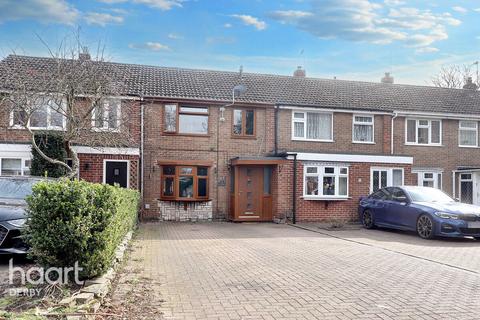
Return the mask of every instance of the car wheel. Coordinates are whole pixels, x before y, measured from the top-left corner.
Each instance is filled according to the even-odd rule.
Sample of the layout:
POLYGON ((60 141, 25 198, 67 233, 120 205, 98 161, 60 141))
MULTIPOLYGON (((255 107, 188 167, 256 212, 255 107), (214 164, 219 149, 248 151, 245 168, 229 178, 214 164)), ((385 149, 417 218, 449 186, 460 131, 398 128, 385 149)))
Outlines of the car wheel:
POLYGON ((426 215, 427 214, 423 214, 418 218, 417 223, 417 233, 421 238, 426 239, 433 239, 434 237, 434 223, 430 216, 426 215))
POLYGON ((373 217, 370 210, 365 210, 363 213, 362 217, 362 221, 363 227, 367 229, 371 229, 375 227, 373 219, 373 217))

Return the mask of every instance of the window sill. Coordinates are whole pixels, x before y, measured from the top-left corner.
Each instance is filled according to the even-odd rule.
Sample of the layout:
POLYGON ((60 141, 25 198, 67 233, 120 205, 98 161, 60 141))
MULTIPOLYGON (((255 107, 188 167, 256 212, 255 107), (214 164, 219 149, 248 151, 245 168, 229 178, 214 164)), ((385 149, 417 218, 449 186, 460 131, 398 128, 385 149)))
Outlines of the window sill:
POLYGON ((305 200, 324 201, 344 201, 352 199, 350 198, 352 197, 344 196, 340 197, 340 196, 333 197, 323 196, 302 196, 304 197, 300 197, 305 200))
POLYGON ((161 198, 156 200, 161 201, 178 202, 208 202, 213 200, 209 198, 201 199, 191 199, 187 198, 183 199, 175 198, 161 198))
POLYGON ((118 129, 102 128, 93 127, 92 126, 91 131, 95 132, 99 132, 114 133, 118 133, 121 131, 118 129))
POLYGON ((409 143, 405 143, 406 146, 410 146, 427 147, 444 147, 444 145, 440 144, 425 144, 409 143))
POLYGON ((234 139, 242 139, 251 140, 255 140, 258 138, 255 136, 244 136, 232 135, 231 138, 234 139))
POLYGON ((476 146, 462 145, 458 145, 459 148, 479 148, 479 146, 475 145, 476 146))
POLYGON ((320 142, 333 143, 336 141, 332 140, 324 140, 310 139, 294 138, 292 138, 292 141, 297 141, 314 142, 320 142))
MULTIPOLYGON (((65 128, 53 127, 30 127, 31 130, 36 131, 66 131, 66 129, 65 128)), ((26 130, 28 129, 22 126, 11 126, 7 128, 11 130, 26 130)))
POLYGON ((162 135, 165 136, 173 136, 178 137, 176 136, 191 137, 198 137, 209 138, 210 136, 210 134, 191 134, 179 133, 175 133, 163 132, 162 135))
POLYGON ((374 145, 377 143, 373 142, 368 142, 356 141, 352 141, 353 144, 367 144, 374 145))

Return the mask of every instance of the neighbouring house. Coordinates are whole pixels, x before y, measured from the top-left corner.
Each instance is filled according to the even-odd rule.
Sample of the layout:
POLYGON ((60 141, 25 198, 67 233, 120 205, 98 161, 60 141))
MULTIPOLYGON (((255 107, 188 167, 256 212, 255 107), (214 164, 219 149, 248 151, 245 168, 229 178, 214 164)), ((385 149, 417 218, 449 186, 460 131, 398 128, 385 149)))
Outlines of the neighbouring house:
MULTIPOLYGON (((96 148, 76 146, 81 154, 79 178, 97 182, 113 183, 115 174, 120 174, 126 187, 137 187, 142 190, 143 202, 142 219, 195 220, 224 219, 236 221, 266 221, 292 219, 299 221, 317 221, 335 219, 355 220, 358 198, 387 185, 412 184, 439 188, 464 202, 480 204, 480 157, 478 123, 480 119, 480 93, 474 88, 454 89, 394 84, 391 76, 387 75, 378 83, 307 78, 303 69, 299 69, 291 76, 186 69, 112 63, 117 78, 125 83, 123 95, 111 98, 118 104, 133 109, 131 124, 137 138, 133 144, 122 148, 112 148, 105 144, 96 148)), ((0 133, 0 174, 28 174, 29 146, 25 133, 15 128, 13 120, 11 128, 0 133)), ((39 72, 48 72, 49 58, 10 56, 5 59, 13 59, 39 72)), ((3 115, 3 121, 11 121, 13 115, 3 115)))

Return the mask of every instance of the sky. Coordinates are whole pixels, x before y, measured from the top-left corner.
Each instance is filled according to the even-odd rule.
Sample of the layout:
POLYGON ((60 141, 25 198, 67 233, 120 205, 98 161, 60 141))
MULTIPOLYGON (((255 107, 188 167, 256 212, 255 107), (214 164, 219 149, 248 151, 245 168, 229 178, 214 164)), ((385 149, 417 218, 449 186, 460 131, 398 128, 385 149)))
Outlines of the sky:
POLYGON ((117 62, 177 67, 237 71, 242 65, 244 72, 268 73, 291 75, 297 66, 304 66, 309 77, 330 78, 378 82, 385 72, 391 72, 397 83, 431 85, 431 77, 438 73, 442 66, 471 64, 480 59, 480 1, 472 0, 443 1, 379 0, 138 0, 0 0, 0 58, 12 53, 40 56, 49 56, 48 48, 55 48, 78 31, 82 41, 94 55, 99 46, 105 49, 105 59, 117 62))

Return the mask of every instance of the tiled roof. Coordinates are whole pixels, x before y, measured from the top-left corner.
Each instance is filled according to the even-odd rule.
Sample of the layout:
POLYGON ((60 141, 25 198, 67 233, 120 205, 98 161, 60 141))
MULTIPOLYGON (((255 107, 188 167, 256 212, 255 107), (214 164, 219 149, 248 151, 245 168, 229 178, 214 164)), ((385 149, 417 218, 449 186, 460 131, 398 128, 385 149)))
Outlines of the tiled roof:
MULTIPOLYGON (((143 95, 147 97, 178 98, 227 102, 231 100, 232 89, 235 85, 244 84, 248 89, 238 100, 242 102, 276 104, 306 105, 327 108, 337 108, 388 111, 396 110, 430 112, 441 112, 471 114, 480 114, 480 91, 439 88, 435 87, 377 83, 311 78, 304 78, 266 74, 246 73, 230 72, 163 67, 114 63, 103 63, 115 79, 123 84, 123 95, 143 95)), ((55 65, 55 59, 23 56, 7 56, 0 64, 15 63, 24 66, 24 70, 47 74, 55 65)), ((5 83, 0 73, 0 86, 5 83)))

